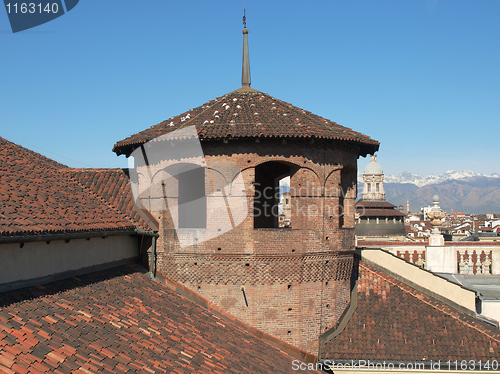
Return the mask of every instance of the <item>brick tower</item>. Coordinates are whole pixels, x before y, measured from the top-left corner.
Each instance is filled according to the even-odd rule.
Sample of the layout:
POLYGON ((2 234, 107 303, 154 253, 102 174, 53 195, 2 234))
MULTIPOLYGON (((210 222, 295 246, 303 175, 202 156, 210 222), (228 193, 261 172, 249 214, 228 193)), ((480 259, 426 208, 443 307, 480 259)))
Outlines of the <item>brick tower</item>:
MULTIPOLYGON (((139 193, 142 206, 150 210, 160 223, 156 262, 157 270, 170 279, 177 281, 246 322, 307 352, 317 354, 319 335, 335 325, 350 300, 350 280, 353 261, 356 187, 357 183, 357 158, 378 151, 379 143, 371 138, 251 88, 248 52, 248 31, 245 24, 244 35, 242 87, 116 143, 113 150, 119 155, 145 155, 133 159, 140 178, 149 175, 156 185, 139 193), (202 162, 183 173, 174 174, 172 164, 155 157, 146 157, 151 144, 164 150, 173 145, 172 138, 162 141, 157 138, 188 128, 195 129, 204 157, 202 162), (224 201, 237 198, 243 202, 243 211, 227 209, 232 230, 221 230, 223 218, 212 207, 218 193, 224 201), (280 193, 290 191, 291 220, 289 226, 280 228, 278 224, 280 193), (182 209, 192 203, 206 213, 193 215, 182 209), (183 197, 187 190, 200 198, 187 203, 183 197), (230 163, 239 172, 229 173, 218 170, 230 163), (225 182, 219 185, 213 180, 222 175, 225 182), (167 201, 161 210, 154 202, 167 201)), ((186 149, 189 136, 175 136, 177 149, 186 149)), ((178 156, 177 165, 188 166, 193 158, 189 154, 178 156)))

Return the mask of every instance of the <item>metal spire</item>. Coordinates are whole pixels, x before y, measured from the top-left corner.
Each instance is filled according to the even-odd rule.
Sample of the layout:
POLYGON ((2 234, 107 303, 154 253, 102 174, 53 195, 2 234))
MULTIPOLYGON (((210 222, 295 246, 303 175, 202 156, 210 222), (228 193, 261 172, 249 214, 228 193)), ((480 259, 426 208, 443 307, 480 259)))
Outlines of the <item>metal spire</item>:
POLYGON ((242 87, 250 87, 251 82, 250 73, 249 53, 248 46, 248 31, 246 27, 246 11, 244 7, 244 11, 243 22, 244 28, 242 32, 243 34, 243 50, 242 73, 242 87))

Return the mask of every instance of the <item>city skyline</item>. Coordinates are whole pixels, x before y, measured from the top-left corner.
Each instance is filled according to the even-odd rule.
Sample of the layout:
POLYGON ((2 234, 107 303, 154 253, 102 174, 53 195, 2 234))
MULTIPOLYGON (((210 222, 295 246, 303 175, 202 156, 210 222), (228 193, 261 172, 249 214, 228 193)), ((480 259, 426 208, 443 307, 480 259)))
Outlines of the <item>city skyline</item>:
MULTIPOLYGON (((293 1, 282 4, 270 4, 258 1, 246 5, 252 79, 252 87, 365 134, 381 142, 378 159, 386 175, 395 175, 405 171, 421 175, 440 174, 452 169, 457 171, 468 170, 488 175, 500 172, 496 159, 500 154, 496 144, 500 114, 500 84, 498 40, 500 4, 493 1, 473 2, 427 1, 400 3, 396 1, 343 3, 318 1, 309 6, 293 1)), ((30 30, 12 35, 5 11, 0 13, 0 32, 4 53, 0 66, 4 72, 0 108, 1 136, 72 167, 127 167, 127 160, 110 152, 114 142, 240 87, 241 67, 243 2, 219 2, 215 5, 202 2, 174 4, 159 2, 137 5, 109 1, 105 3, 82 2, 65 16, 30 30)), ((362 172, 370 158, 360 158, 357 165, 362 172)))

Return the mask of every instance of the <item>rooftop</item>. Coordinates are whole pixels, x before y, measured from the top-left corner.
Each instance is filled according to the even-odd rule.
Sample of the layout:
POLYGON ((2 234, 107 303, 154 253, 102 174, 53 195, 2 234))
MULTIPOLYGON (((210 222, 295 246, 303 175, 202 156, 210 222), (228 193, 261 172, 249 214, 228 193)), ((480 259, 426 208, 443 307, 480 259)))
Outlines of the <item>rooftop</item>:
POLYGON ((122 266, 118 268, 97 272, 31 288, 0 294, 0 370, 7 372, 41 371, 87 373, 91 372, 112 373, 138 372, 201 373, 293 373, 292 362, 296 358, 264 342, 241 327, 180 295, 150 278, 141 267, 122 266))
POLYGON ((339 360, 360 360, 408 362, 412 361, 425 362, 441 360, 494 360, 498 358, 500 343, 500 331, 492 325, 457 310, 430 296, 426 295, 399 281, 384 272, 360 261, 357 285, 357 307, 342 332, 324 344, 322 348, 324 358, 339 360))
POLYGON ((366 200, 360 199, 356 204, 356 212, 360 214, 360 217, 404 217, 406 214, 398 210, 395 205, 383 200, 377 201, 366 200))
POLYGON ((128 169, 66 169, 64 172, 69 176, 74 179, 83 187, 87 190, 97 195, 109 205, 126 216, 140 228, 144 230, 149 230, 156 229, 159 223, 147 212, 141 211, 140 214, 134 203, 128 169))
POLYGON ((379 143, 367 136, 329 120, 275 98, 265 93, 249 88, 243 88, 212 100, 198 107, 171 118, 116 143, 113 149, 118 155, 122 154, 129 155, 137 147, 160 136, 188 126, 196 126, 200 140, 231 138, 299 138, 310 139, 315 138, 344 141, 357 144, 361 147, 361 154, 373 153, 378 149, 379 143))
POLYGON ((481 294, 482 297, 486 300, 500 300, 500 275, 484 275, 462 274, 438 274, 455 283, 473 290, 481 294))
POLYGON ((103 199, 87 190, 65 173, 66 167, 37 153, 10 142, 0 137, 0 238, 46 234, 53 234, 98 231, 134 231, 136 224, 121 212, 109 206, 103 199))
POLYGON ((386 201, 380 200, 376 201, 372 200, 365 200, 361 199, 356 203, 356 207, 362 207, 372 209, 370 208, 383 209, 391 209, 396 208, 396 206, 386 201))

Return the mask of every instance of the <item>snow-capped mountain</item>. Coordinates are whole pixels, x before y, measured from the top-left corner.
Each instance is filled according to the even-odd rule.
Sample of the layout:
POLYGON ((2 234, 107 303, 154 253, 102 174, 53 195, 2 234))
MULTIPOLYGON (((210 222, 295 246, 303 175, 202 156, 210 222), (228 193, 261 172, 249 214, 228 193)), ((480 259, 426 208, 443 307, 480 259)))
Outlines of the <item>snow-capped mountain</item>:
POLYGON ((486 175, 477 173, 470 171, 466 171, 458 172, 451 170, 444 173, 437 175, 432 174, 425 177, 420 176, 412 173, 406 172, 400 173, 399 175, 385 176, 383 181, 386 183, 410 183, 415 185, 421 187, 428 185, 441 183, 446 181, 455 180, 471 180, 478 177, 495 178, 500 178, 499 174, 486 175))
MULTIPOLYGON (((438 195, 440 199, 440 206, 447 211, 456 210, 471 213, 500 212, 500 176, 496 173, 488 176, 470 171, 450 171, 437 175, 429 175, 425 177, 406 172, 400 174, 396 176, 384 176, 384 187, 386 194, 386 200, 394 205, 406 207, 408 201, 412 212, 418 212, 420 208, 431 205, 433 196, 438 195)), ((362 197, 362 174, 358 181, 358 198, 362 197)))

